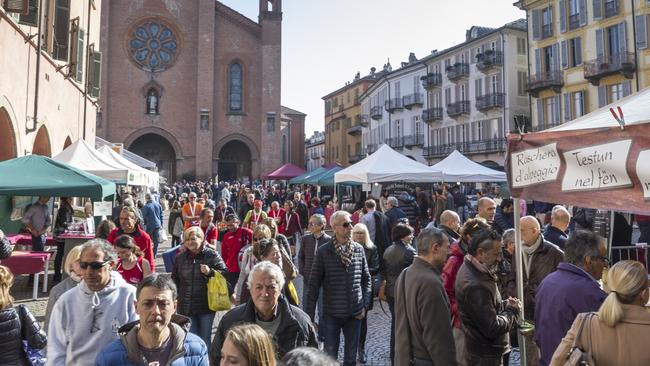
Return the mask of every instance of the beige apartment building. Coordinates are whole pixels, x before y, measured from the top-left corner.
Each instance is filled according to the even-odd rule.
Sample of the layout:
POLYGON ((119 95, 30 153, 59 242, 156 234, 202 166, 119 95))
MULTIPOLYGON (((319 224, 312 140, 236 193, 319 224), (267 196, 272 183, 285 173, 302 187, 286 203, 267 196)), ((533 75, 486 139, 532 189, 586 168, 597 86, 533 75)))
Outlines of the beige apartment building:
POLYGON ((527 12, 530 78, 527 88, 531 96, 532 118, 526 130, 535 131, 548 128, 588 113, 646 87, 650 82, 650 60, 648 50, 648 20, 650 12, 650 0, 629 1, 613 0, 522 0, 514 4, 527 12))

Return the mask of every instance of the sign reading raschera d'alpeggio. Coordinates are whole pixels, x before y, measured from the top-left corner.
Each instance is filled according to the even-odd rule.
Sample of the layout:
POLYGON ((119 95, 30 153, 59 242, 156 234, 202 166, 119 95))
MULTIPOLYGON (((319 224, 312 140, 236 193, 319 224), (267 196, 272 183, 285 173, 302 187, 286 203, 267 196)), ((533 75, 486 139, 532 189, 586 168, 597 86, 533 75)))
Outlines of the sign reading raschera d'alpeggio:
POLYGON ((513 188, 517 188, 544 183, 556 180, 559 172, 561 163, 557 149, 556 142, 539 147, 515 152, 511 154, 511 183, 513 188))
POLYGON ((583 147, 562 153, 566 164, 566 168, 561 187, 562 191, 600 190, 632 186, 632 182, 627 172, 626 166, 632 140, 628 139, 598 145, 583 147))

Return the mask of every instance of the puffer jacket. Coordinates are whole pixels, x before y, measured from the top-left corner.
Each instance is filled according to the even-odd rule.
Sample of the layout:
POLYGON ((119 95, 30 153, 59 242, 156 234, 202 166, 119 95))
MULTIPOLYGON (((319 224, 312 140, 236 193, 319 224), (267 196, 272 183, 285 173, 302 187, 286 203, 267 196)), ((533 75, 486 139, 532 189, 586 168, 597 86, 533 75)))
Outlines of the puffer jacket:
MULTIPOLYGON (((208 365, 208 354, 207 345, 196 335, 189 332, 190 324, 190 320, 182 315, 174 314, 169 325, 172 345, 172 349, 167 363, 160 366, 199 366, 208 365)), ((122 326, 118 331, 120 335, 120 339, 112 341, 98 354, 96 361, 96 366, 109 366, 113 365, 136 366, 143 366, 148 365, 140 349, 137 339, 137 334, 139 327, 139 321, 135 321, 122 326)))
POLYGON ((301 243, 298 255, 299 270, 303 275, 306 283, 308 283, 317 248, 323 245, 331 240, 331 236, 324 233, 317 239, 315 238, 313 234, 307 234, 301 239, 301 243))
POLYGON ((413 263, 413 259, 416 254, 416 250, 410 245, 406 245, 401 241, 396 241, 385 250, 382 260, 383 260, 382 270, 383 268, 382 278, 386 281, 385 294, 387 298, 394 299, 395 284, 398 277, 401 273, 403 269, 409 266, 413 263))
POLYGON ((333 240, 322 246, 317 250, 314 264, 312 268, 308 289, 307 303, 304 310, 313 320, 320 288, 323 290, 323 313, 338 318, 345 318, 359 314, 364 309, 368 308, 372 300, 370 275, 363 247, 356 242, 352 242, 352 262, 347 268, 343 265, 340 257, 336 251, 333 240))
POLYGON ((416 201, 415 197, 409 195, 403 192, 398 198, 399 206, 406 215, 408 219, 411 226, 415 228, 416 226, 417 219, 420 214, 420 209, 416 201))
POLYGON ((510 307, 506 307, 497 288, 496 278, 492 275, 479 271, 469 259, 465 259, 457 274, 455 286, 455 291, 458 309, 460 315, 465 336, 466 351, 474 355, 489 357, 501 356, 510 350, 509 333, 516 325, 519 315, 518 311, 510 307))
POLYGON ((22 344, 22 339, 26 340, 30 346, 37 349, 41 349, 45 347, 47 339, 46 335, 41 329, 39 324, 25 305, 19 305, 18 308, 7 308, 0 311, 0 365, 7 366, 26 366, 30 364, 25 355, 22 344))
MULTIPOLYGON (((172 277, 178 289, 178 302, 177 313, 187 316, 206 314, 212 312, 208 307, 207 292, 207 281, 218 272, 225 276, 228 272, 225 263, 219 254, 215 251, 203 245, 201 251, 193 257, 189 251, 185 251, 177 256, 172 273, 172 277), (208 275, 202 274, 200 270, 200 264, 208 265, 211 269, 208 275)), ((233 290, 229 288, 229 294, 233 290)))
POLYGON ((449 298, 453 325, 456 328, 461 329, 461 321, 459 315, 456 300, 455 287, 456 278, 458 271, 463 263, 464 257, 466 252, 459 239, 450 246, 450 254, 443 268, 442 274, 443 284, 446 292, 449 298))
MULTIPOLYGON (((276 350, 280 358, 293 349, 300 347, 317 347, 316 334, 309 317, 299 308, 288 303, 285 297, 281 296, 278 300, 278 308, 277 313, 280 318, 280 323, 276 332, 272 336, 277 349, 276 350)), ((210 365, 219 365, 221 357, 221 349, 225 340, 228 330, 232 327, 240 323, 249 323, 254 324, 256 321, 256 314, 255 307, 251 299, 246 302, 236 307, 227 312, 220 321, 212 343, 209 348, 210 365)))

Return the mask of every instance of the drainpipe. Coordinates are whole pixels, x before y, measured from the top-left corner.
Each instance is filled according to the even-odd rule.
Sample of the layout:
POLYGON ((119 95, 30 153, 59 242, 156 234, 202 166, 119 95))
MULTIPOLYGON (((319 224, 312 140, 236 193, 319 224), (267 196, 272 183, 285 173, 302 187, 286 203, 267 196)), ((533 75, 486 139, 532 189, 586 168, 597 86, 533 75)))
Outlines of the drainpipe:
POLYGON ((34 101, 33 114, 33 128, 29 128, 25 125, 26 135, 37 130, 38 118, 38 107, 39 85, 40 69, 42 37, 41 36, 42 27, 41 20, 41 13, 43 2, 43 0, 39 0, 39 5, 37 13, 38 29, 38 37, 36 54, 35 87, 34 101))
MULTIPOLYGON (((502 51, 502 89, 500 92, 504 94, 503 107, 503 122, 504 138, 509 131, 509 118, 507 118, 507 108, 509 105, 509 93, 505 94, 506 86, 506 74, 507 70, 506 63, 507 57, 504 57, 506 49, 506 37, 503 31, 500 31, 502 44, 501 53, 502 51)), ((498 147, 499 141, 495 141, 495 146, 498 147)))
MULTIPOLYGON (((387 110, 388 116, 388 144, 390 148, 391 138, 392 138, 391 123, 392 119, 391 118, 391 112, 387 110)), ((390 106, 391 94, 391 85, 389 80, 387 78, 388 88, 388 101, 390 106)), ((384 105, 384 111, 385 109, 385 103, 384 105)))
MULTIPOLYGON (((530 55, 530 51, 528 41, 528 33, 527 31, 526 40, 526 48, 527 64, 527 68, 529 80, 530 82, 531 70, 530 55)), ((529 109, 529 117, 528 117, 532 128, 532 118, 533 114, 532 109, 532 97, 530 93, 528 93, 528 97, 529 101, 528 105, 529 109)), ((526 14, 527 28, 530 21, 529 11, 527 10, 526 9, 526 14)), ((524 127, 524 131, 522 132, 526 132, 525 130, 525 126, 522 127, 524 127)), ((539 120, 538 123, 539 125, 539 120)))
MULTIPOLYGON (((85 141, 86 137, 86 133, 87 111, 88 80, 89 74, 88 75, 89 59, 89 55, 86 51, 86 63, 85 72, 86 76, 84 82, 84 90, 83 94, 84 100, 83 108, 84 106, 83 117, 83 127, 82 136, 85 141)), ((89 0, 88 3, 87 19, 86 38, 85 47, 87 51, 89 48, 88 46, 90 38, 90 23, 91 9, 93 5, 93 0, 89 0)), ((83 52, 83 50, 79 50, 76 52, 83 52)))
POLYGON ((633 42, 634 56, 636 65, 635 69, 636 91, 638 92, 640 88, 639 83, 639 71, 638 52, 636 42, 636 16, 634 0, 631 0, 632 16, 633 33, 632 31, 633 38, 633 42))
MULTIPOLYGON (((431 147, 430 128, 430 124, 428 122, 424 121, 422 121, 426 124, 427 128, 427 137, 428 145, 426 149, 425 148, 425 152, 426 154, 428 149, 429 151, 431 147)), ((429 91, 425 89, 426 98, 425 109, 426 110, 432 107, 429 104, 429 91)), ((426 67, 426 72, 425 77, 428 77, 429 73, 429 64, 427 64, 426 67)), ((425 158, 427 161, 427 165, 429 165, 429 155, 426 155, 425 158)))

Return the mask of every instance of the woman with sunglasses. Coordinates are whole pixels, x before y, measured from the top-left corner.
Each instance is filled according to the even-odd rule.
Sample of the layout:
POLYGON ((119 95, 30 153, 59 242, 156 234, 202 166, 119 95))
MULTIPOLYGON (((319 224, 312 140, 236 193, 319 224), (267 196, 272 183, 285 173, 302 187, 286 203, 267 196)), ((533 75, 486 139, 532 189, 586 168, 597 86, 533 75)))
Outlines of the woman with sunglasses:
MULTIPOLYGON (((178 301, 177 312, 190 318, 191 322, 190 332, 196 334, 203 339, 206 344, 210 344, 212 325, 215 313, 208 307, 207 288, 208 280, 218 272, 225 277, 228 272, 225 264, 219 253, 205 245, 204 234, 200 227, 194 226, 184 230, 184 251, 177 256, 172 272, 172 277, 178 289, 178 301)), ((233 289, 229 288, 230 295, 233 289)))
POLYGON ((142 251, 137 246, 131 236, 127 235, 122 235, 116 239, 114 244, 118 257, 116 271, 120 273, 126 282, 136 286, 145 277, 151 274, 150 265, 147 259, 144 259, 142 251))
MULTIPOLYGON (((374 291, 375 283, 374 278, 376 277, 379 271, 379 260, 377 248, 372 241, 367 226, 362 223, 358 223, 353 227, 352 234, 352 240, 362 245, 363 246, 366 259, 371 277, 371 281, 374 291)), ((365 351, 365 344, 367 333, 367 316, 361 320, 361 327, 358 352, 358 360, 362 363, 366 363, 367 359, 365 351)), ((374 302, 373 300, 367 310, 368 311, 372 310, 374 302)))

